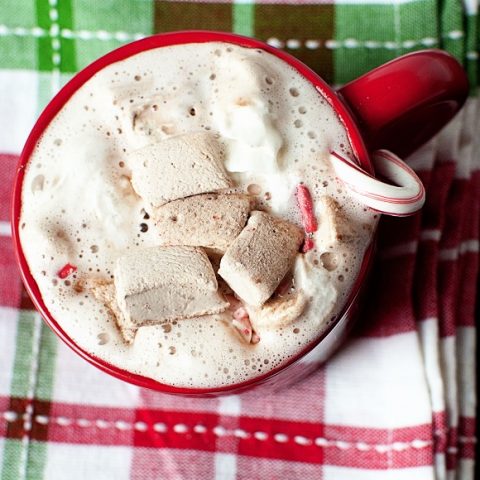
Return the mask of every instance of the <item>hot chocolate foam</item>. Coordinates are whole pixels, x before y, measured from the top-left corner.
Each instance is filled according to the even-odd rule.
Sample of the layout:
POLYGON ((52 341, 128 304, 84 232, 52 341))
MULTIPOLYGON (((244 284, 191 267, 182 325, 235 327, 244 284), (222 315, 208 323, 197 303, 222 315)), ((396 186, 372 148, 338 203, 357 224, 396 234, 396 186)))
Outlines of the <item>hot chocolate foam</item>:
POLYGON ((245 381, 282 364, 321 334, 339 313, 356 278, 375 220, 373 213, 354 202, 334 177, 327 158, 331 148, 351 154, 346 132, 330 105, 309 82, 279 59, 263 51, 221 43, 208 43, 166 47, 147 51, 104 68, 78 90, 46 129, 31 157, 24 176, 20 237, 27 262, 51 314, 78 345, 93 355, 126 370, 177 386, 214 387, 245 381), (108 309, 82 285, 85 278, 113 279, 115 259, 135 249, 159 244, 149 205, 132 190, 130 153, 161 139, 201 131, 218 133, 225 148, 225 167, 237 185, 230 191, 255 194, 260 208, 302 226, 294 191, 301 181, 311 192, 320 229, 312 236, 316 247, 305 255, 298 255, 294 267, 295 287, 309 297, 305 312, 294 323, 273 328, 267 324, 258 330, 261 341, 253 346, 242 343, 229 325, 230 313, 174 321, 168 324, 140 327, 132 345, 125 344, 108 309), (336 227, 326 219, 325 195, 343 207, 340 222, 348 222, 348 235, 331 234, 336 227), (78 269, 66 279, 59 278, 57 272, 68 262, 78 269))

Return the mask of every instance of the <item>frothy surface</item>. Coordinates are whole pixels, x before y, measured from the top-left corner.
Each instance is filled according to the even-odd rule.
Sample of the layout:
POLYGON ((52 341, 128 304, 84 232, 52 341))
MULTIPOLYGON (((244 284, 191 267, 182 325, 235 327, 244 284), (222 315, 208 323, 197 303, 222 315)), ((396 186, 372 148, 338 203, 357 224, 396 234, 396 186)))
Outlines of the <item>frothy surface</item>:
POLYGON ((103 69, 77 91, 48 127, 33 153, 25 174, 22 196, 23 207, 20 223, 20 237, 26 259, 49 310, 69 336, 86 351, 126 370, 177 386, 212 387, 237 383, 266 372, 286 361, 322 333, 342 308, 359 270, 364 251, 369 243, 375 215, 353 201, 333 176, 327 158, 331 148, 350 153, 350 146, 344 129, 327 101, 299 74, 274 56, 260 50, 248 49, 224 43, 206 43, 159 48, 136 55, 103 69), (157 235, 149 214, 149 207, 131 188, 128 154, 155 141, 202 129, 218 132, 226 148, 226 167, 237 184, 236 191, 256 193, 264 208, 299 225, 301 221, 294 194, 297 185, 303 181, 311 191, 320 228, 314 237, 316 248, 307 254, 298 256, 294 267, 296 287, 304 290, 310 300, 305 314, 288 327, 258 330, 261 341, 254 346, 242 343, 228 324, 228 314, 177 321, 170 324, 139 328, 133 346, 125 345, 107 308, 86 291, 80 291, 78 280, 88 277, 111 279, 115 259, 136 247, 155 245, 157 235), (332 242, 327 226, 322 224, 321 198, 327 194, 342 206, 355 238, 347 243, 332 242), (56 274, 67 262, 76 265, 77 272, 64 281, 56 274))

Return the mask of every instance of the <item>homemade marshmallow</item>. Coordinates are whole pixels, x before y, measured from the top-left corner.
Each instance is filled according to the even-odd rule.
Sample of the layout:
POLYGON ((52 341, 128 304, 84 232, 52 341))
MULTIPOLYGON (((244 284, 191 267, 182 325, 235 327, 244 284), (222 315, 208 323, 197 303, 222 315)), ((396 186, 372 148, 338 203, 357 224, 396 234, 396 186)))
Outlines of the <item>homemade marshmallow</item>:
POLYGON ((137 194, 153 207, 157 207, 174 200, 194 195, 226 189, 234 186, 226 171, 223 163, 224 155, 223 148, 214 134, 206 132, 196 132, 169 138, 134 151, 129 154, 132 170, 132 185, 137 194))
MULTIPOLYGON (((118 259, 115 268, 114 279, 116 303, 121 314, 117 320, 122 331, 127 330, 126 341, 130 338, 129 332, 142 326, 156 324, 168 321, 219 313, 225 310, 229 305, 218 292, 218 286, 214 272, 208 258, 202 249, 182 246, 170 246, 166 247, 153 247, 138 249, 118 259)), ((106 294, 111 295, 110 288, 106 294)), ((106 297, 111 305, 110 297, 106 297)))
POLYGON ((267 301, 259 308, 246 305, 246 309, 249 315, 250 321, 255 329, 264 328, 273 328, 284 327, 294 322, 304 311, 308 303, 307 298, 302 291, 297 291, 281 297, 280 296, 267 301))
POLYGON ((247 195, 239 194, 202 194, 170 202, 155 210, 154 217, 159 235, 159 242, 164 245, 185 245, 207 247, 223 253, 241 232, 247 221, 252 204, 252 198, 247 195))
POLYGON ((261 306, 273 293, 292 265, 304 236, 302 230, 291 223, 261 211, 253 211, 245 228, 227 250, 222 258, 218 273, 229 285, 238 296, 248 304, 255 306, 261 306))
POLYGON ((331 197, 324 195, 318 200, 319 222, 319 227, 322 231, 320 236, 323 240, 323 242, 333 245, 339 242, 344 243, 352 240, 355 234, 349 221, 344 211, 337 201, 331 197))
POLYGON ((115 286, 113 282, 100 279, 90 279, 86 286, 88 291, 92 292, 95 298, 105 305, 109 310, 120 331, 121 334, 126 343, 131 344, 134 340, 137 327, 125 317, 117 302, 115 286))

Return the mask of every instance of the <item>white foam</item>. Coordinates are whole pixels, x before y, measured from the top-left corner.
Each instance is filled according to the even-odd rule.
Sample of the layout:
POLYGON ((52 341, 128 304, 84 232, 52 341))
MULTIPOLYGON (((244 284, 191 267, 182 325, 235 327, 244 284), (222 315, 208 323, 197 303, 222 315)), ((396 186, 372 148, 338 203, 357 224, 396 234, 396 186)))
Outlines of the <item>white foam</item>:
MULTIPOLYGON (((29 266, 50 311, 67 333, 83 348, 96 356, 125 369, 169 384, 211 387, 235 383, 265 372, 285 361, 322 333, 330 321, 340 310, 358 271, 363 252, 369 241, 369 226, 375 222, 373 214, 353 202, 335 180, 327 163, 330 148, 348 150, 349 144, 344 129, 329 105, 306 80, 275 57, 263 52, 220 43, 207 43, 155 49, 109 66, 89 80, 70 100, 49 126, 32 156, 24 179, 21 240, 29 266), (252 184, 261 185, 261 199, 267 192, 271 198, 264 204, 275 213, 301 224, 294 196, 295 186, 302 181, 310 188, 314 201, 324 194, 333 195, 345 208, 357 237, 356 241, 339 249, 333 245, 339 259, 338 267, 330 272, 321 267, 320 255, 325 251, 319 248, 308 254, 309 268, 296 269, 296 285, 309 293, 310 303, 307 312, 289 328, 260 331, 261 342, 246 347, 220 317, 176 321, 169 332, 158 326, 140 328, 132 346, 125 345, 105 307, 86 292, 77 292, 73 287, 76 279, 89 275, 111 278, 114 260, 128 250, 155 244, 155 232, 143 209, 149 209, 132 191, 128 179, 130 172, 126 153, 160 139, 202 129, 219 132, 227 147, 226 165, 242 191, 252 184), (79 270, 65 281, 58 278, 57 271, 67 263, 74 264, 79 270)), ((321 238, 316 238, 317 246, 323 245, 321 238)))

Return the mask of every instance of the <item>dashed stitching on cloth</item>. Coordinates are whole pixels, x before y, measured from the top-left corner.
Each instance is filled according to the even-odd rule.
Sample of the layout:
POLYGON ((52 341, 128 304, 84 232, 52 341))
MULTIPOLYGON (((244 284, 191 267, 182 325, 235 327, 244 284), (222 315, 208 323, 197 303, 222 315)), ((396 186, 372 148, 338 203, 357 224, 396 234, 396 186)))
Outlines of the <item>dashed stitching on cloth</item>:
POLYGON ((321 48, 325 48, 329 50, 334 50, 342 48, 349 49, 363 48, 372 49, 379 49, 396 50, 400 48, 412 48, 416 46, 421 46, 430 47, 438 45, 438 39, 431 37, 427 37, 417 40, 405 40, 401 42, 391 41, 359 40, 352 38, 342 40, 326 39, 328 40, 308 39, 303 42, 297 39, 289 39, 285 41, 279 39, 275 37, 271 37, 266 40, 268 44, 277 48, 287 48, 293 50, 304 47, 310 50, 315 50, 321 48))
MULTIPOLYGON (((432 47, 439 44, 435 37, 427 37, 415 40, 391 41, 359 40, 352 38, 341 40, 329 39, 325 40, 313 39, 302 40, 294 38, 283 40, 271 36, 265 41, 269 44, 278 48, 286 48, 294 50, 304 47, 311 50, 315 50, 321 48, 332 49, 332 50, 341 48, 352 49, 356 48, 379 49, 395 50, 399 48, 412 48, 418 46, 432 47)), ((107 41, 111 40, 126 41, 138 40, 147 36, 142 33, 133 33, 122 31, 109 32, 105 30, 90 31, 86 30, 57 29, 52 27, 50 31, 37 27, 28 28, 22 27, 11 27, 4 25, 0 25, 0 36, 43 37, 58 37, 68 39, 93 40, 107 41)), ((459 30, 452 30, 441 36, 451 40, 459 40, 464 38, 464 32, 459 30)), ((57 0, 49 0, 52 10, 57 12, 58 19, 58 11, 56 10, 57 0)), ((468 52, 467 58, 472 59, 477 52, 468 52)), ((51 14, 50 19, 54 21, 51 14)))
POLYGON ((59 16, 57 6, 57 0, 49 0, 49 16, 51 23, 49 34, 51 40, 52 56, 51 55, 52 63, 52 94, 56 94, 60 87, 60 72, 61 58, 60 29, 58 21, 59 16))
MULTIPOLYGON (((383 48, 389 50, 395 50, 401 48, 412 48, 416 46, 423 46, 430 47, 438 45, 438 39, 431 37, 427 37, 415 40, 391 41, 359 40, 354 38, 350 38, 343 40, 337 40, 331 39, 327 40, 309 39, 305 40, 302 46, 302 41, 298 39, 288 39, 284 41, 274 37, 270 37, 266 42, 272 46, 279 48, 298 49, 303 46, 308 49, 313 50, 320 48, 335 49, 343 48, 350 49, 359 48, 376 49, 383 48)), ((452 30, 442 35, 442 38, 453 40, 459 40, 464 38, 464 32, 459 30, 452 30)), ((477 52, 468 52, 472 54, 477 52)))
MULTIPOLYGON (((23 27, 9 27, 5 25, 0 25, 0 36, 5 36, 34 37, 38 38, 45 37, 59 37, 67 39, 94 40, 108 41, 111 40, 126 41, 144 38, 147 35, 140 33, 131 33, 122 31, 110 32, 103 30, 94 31, 84 30, 73 30, 64 28, 60 29, 58 24, 56 24, 58 28, 48 30, 40 27, 27 28, 23 27)), ((58 11, 56 8, 57 0, 49 0, 51 7, 50 14, 50 18, 54 23, 58 18, 58 11), (55 10, 57 13, 53 13, 55 10)))
MULTIPOLYGON (((303 435, 289 435, 285 433, 268 434, 262 431, 248 431, 238 428, 230 430, 220 425, 209 427, 199 424, 191 426, 181 423, 170 425, 160 422, 149 424, 141 421, 129 422, 122 420, 111 421, 99 419, 72 418, 61 416, 36 415, 32 420, 38 424, 45 425, 53 423, 62 427, 94 428, 103 430, 113 428, 122 431, 132 430, 142 432, 152 431, 160 434, 170 431, 181 435, 193 432, 200 435, 211 433, 218 437, 232 436, 244 440, 255 440, 263 442, 268 441, 283 444, 292 442, 300 446, 310 446, 314 445, 321 448, 336 448, 341 450, 354 449, 360 451, 369 451, 373 450, 381 454, 387 454, 393 451, 399 452, 411 449, 418 450, 433 446, 433 440, 415 439, 408 442, 395 442, 384 444, 376 444, 328 439, 323 437, 310 437, 303 435)), ((6 422, 16 422, 21 416, 15 411, 5 411, 1 414, 6 422)), ((459 437, 459 443, 465 444, 476 443, 476 437, 459 437)))

